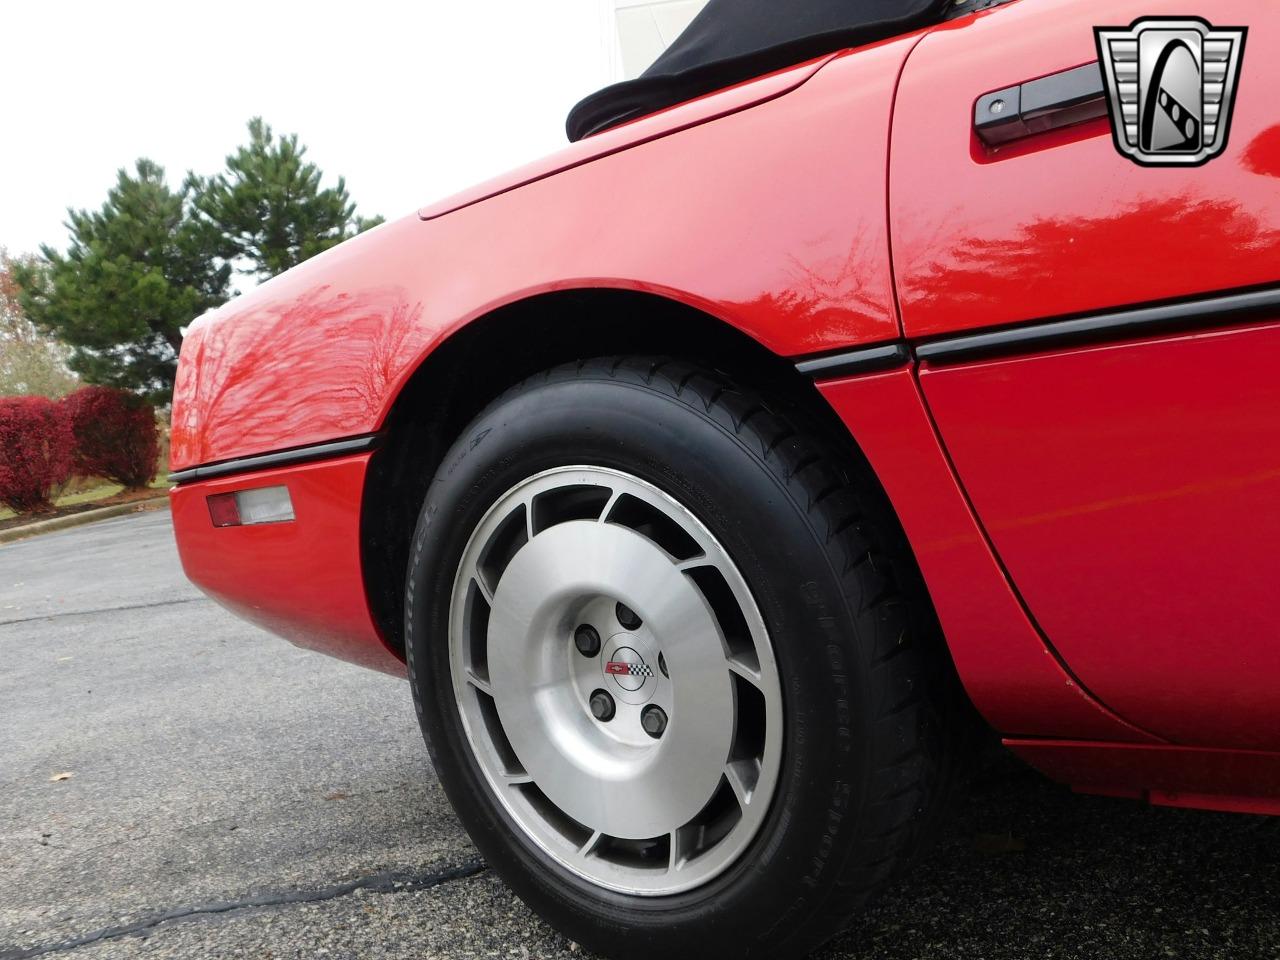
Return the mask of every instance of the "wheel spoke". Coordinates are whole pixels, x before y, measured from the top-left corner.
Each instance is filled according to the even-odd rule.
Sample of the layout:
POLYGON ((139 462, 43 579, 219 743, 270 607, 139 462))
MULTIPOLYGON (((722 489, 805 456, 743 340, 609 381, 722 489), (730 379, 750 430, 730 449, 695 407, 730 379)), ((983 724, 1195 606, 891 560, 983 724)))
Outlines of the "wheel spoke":
POLYGON ((694 557, 676 563, 676 569, 682 573, 686 573, 690 570, 709 565, 707 555, 703 552, 694 557))
POLYGON ((472 579, 487 604, 492 608, 493 602, 493 592, 483 575, 477 569, 473 574, 472 579))
POLYGON ((535 533, 534 526, 534 506, 533 499, 530 498, 523 501, 525 515, 526 535, 526 543, 534 538, 535 533))
POLYGON ((603 832, 599 830, 595 830, 584 844, 578 849, 578 856, 585 858, 591 856, 603 838, 603 832))
POLYGON ((480 676, 472 671, 468 671, 466 677, 467 683, 479 691, 492 699, 494 696, 492 687, 488 680, 480 676))
POLYGON ((598 519, 602 523, 607 521, 611 512, 616 505, 621 496, 621 492, 615 488, 610 488, 610 495, 603 508, 598 519))
POLYGON ((681 837, 682 831, 681 829, 672 830, 669 836, 669 853, 668 872, 679 871, 687 858, 686 851, 682 849, 681 837))
POLYGON ((744 812, 750 804, 755 785, 758 780, 758 764, 753 760, 730 761, 726 766, 724 773, 736 799, 744 812))
POLYGON ((515 771, 504 771, 504 779, 507 784, 511 786, 517 786, 534 783, 533 777, 522 769, 515 771))
POLYGON ((729 656, 726 661, 730 671, 736 674, 756 687, 762 687, 763 681, 761 673, 758 669, 744 662, 739 657, 729 656))

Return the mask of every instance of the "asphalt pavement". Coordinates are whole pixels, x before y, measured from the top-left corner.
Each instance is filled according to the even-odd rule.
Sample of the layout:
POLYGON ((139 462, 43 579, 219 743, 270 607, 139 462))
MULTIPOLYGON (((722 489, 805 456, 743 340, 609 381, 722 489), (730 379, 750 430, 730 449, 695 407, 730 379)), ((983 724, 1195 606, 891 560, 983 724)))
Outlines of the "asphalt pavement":
MULTIPOLYGON (((0 960, 42 956, 88 958, 582 958, 583 951, 537 919, 486 869, 451 812, 421 743, 405 683, 294 648, 234 618, 197 592, 182 576, 166 511, 121 518, 0 547, 0 960)), ((1008 760, 985 772, 931 860, 819 955, 824 959, 1177 958, 1280 958, 1280 819, 1155 809, 1124 801, 1077 796, 1008 760)))

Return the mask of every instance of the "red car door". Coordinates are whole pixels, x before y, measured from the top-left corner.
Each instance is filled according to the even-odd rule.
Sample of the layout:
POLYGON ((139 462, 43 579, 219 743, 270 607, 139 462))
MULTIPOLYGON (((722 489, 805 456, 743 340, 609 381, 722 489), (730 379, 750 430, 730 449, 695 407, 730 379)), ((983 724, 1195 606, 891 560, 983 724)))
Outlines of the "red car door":
POLYGON ((1077 0, 1021 0, 931 32, 917 47, 904 68, 894 115, 890 183, 891 236, 904 332, 918 347, 921 387, 962 484, 1029 612, 1070 671, 1104 703, 1131 722, 1175 743, 1280 750, 1280 106, 1280 8, 1254 0, 1081 2, 1077 0), (1037 134, 1033 125, 1000 147, 987 146, 974 129, 981 97, 1098 61, 1094 30, 1152 16, 1205 18, 1215 27, 1248 26, 1228 143, 1221 155, 1199 166, 1147 167, 1120 155, 1105 116, 1037 134))

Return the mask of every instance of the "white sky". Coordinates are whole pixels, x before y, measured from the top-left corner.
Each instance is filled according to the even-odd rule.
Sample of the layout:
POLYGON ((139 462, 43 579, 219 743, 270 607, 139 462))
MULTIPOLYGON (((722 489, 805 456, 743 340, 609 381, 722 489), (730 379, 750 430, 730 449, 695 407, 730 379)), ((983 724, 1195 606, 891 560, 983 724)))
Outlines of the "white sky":
POLYGON ((42 242, 65 247, 65 208, 99 207, 119 168, 145 155, 165 166, 172 186, 190 169, 206 174, 221 169, 225 155, 246 139, 245 122, 260 114, 279 132, 297 132, 330 184, 341 173, 361 213, 396 216, 565 145, 563 121, 573 103, 612 80, 612 38, 600 0, 357 0, 353 2, 134 0, 39 0, 23 3, 0 0, 0 88, 5 94, 7 117, 0 146, 0 244, 13 253, 34 252, 42 242))

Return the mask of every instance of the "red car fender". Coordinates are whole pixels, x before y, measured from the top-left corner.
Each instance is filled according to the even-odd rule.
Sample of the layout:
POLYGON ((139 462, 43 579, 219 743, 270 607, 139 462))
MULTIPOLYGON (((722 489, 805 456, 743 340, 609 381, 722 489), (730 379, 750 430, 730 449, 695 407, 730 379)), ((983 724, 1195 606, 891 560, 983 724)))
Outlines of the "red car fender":
MULTIPOLYGON (((624 128, 642 142, 624 149, 610 139, 608 155, 509 190, 490 186, 450 214, 424 222, 416 214, 376 229, 297 267, 196 322, 188 333, 175 389, 172 452, 174 470, 377 431, 402 386, 427 356, 459 329, 502 306, 545 292, 585 287, 648 291, 694 307, 743 331, 777 355, 795 356, 894 339, 899 333, 892 288, 884 197, 891 102, 899 71, 918 36, 913 34, 836 58, 791 90, 756 106, 661 137, 642 121, 624 128)), ((742 87, 681 108, 714 117, 717 98, 739 105, 742 87)))

